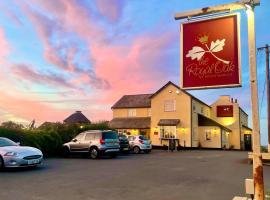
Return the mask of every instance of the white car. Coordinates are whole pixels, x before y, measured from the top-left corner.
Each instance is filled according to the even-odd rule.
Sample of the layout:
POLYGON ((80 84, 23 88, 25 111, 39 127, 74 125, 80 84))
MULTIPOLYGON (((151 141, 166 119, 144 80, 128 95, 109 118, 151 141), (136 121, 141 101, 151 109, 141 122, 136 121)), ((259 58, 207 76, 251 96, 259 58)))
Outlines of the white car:
POLYGON ((6 168, 13 167, 21 167, 36 166, 42 163, 43 158, 43 154, 42 153, 39 149, 31 147, 23 146, 21 146, 17 143, 13 142, 13 141, 3 137, 0 137, 0 169, 3 168, 8 167, 6 168))
POLYGON ((131 135, 129 136, 128 137, 130 147, 131 151, 132 149, 134 153, 138 154, 143 151, 143 152, 148 153, 150 153, 152 149, 151 141, 143 136, 144 135, 134 135, 136 136, 131 135))

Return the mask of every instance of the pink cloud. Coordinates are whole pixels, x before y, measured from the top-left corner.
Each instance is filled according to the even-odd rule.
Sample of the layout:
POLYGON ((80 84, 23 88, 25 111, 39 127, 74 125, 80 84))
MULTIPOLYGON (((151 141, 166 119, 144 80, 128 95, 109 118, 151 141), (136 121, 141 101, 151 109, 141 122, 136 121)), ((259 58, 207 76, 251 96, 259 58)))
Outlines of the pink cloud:
POLYGON ((124 5, 124 0, 109 0, 111 1, 103 0, 97 0, 95 1, 98 9, 101 15, 105 16, 108 20, 112 22, 116 22, 121 16, 124 5))

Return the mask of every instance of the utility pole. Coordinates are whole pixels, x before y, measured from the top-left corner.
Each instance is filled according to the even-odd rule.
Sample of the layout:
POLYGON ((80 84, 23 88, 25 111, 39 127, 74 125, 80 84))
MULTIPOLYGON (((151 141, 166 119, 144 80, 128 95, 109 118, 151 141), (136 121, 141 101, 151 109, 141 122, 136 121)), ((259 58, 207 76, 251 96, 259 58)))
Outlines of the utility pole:
POLYGON ((269 50, 270 46, 267 44, 266 43, 265 47, 262 47, 258 48, 258 51, 265 50, 266 58, 266 85, 267 101, 267 115, 268 131, 268 153, 270 153, 270 96, 269 92, 270 94, 270 90, 269 73, 269 50))
POLYGON ((186 12, 178 13, 175 16, 175 20, 183 19, 200 16, 212 14, 214 13, 229 12, 237 10, 247 10, 248 28, 248 34, 249 56, 250 79, 251 97, 252 119, 253 130, 252 134, 253 140, 253 176, 254 182, 255 200, 264 200, 264 189, 263 170, 261 149, 260 138, 259 113, 258 110, 259 109, 258 102, 258 87, 257 74, 256 51, 255 28, 255 21, 254 8, 260 4, 260 0, 243 0, 237 2, 214 6, 186 12))

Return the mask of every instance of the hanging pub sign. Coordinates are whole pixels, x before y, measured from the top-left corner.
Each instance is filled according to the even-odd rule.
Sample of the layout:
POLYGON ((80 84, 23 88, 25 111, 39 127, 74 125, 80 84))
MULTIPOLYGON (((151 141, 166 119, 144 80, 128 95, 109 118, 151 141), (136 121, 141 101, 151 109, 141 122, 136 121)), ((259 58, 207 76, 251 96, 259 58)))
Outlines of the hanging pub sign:
POLYGON ((201 89, 210 88, 233 87, 240 87, 241 85, 240 36, 239 22, 240 18, 239 14, 230 14, 225 16, 183 23, 181 25, 181 88, 186 89, 201 89))

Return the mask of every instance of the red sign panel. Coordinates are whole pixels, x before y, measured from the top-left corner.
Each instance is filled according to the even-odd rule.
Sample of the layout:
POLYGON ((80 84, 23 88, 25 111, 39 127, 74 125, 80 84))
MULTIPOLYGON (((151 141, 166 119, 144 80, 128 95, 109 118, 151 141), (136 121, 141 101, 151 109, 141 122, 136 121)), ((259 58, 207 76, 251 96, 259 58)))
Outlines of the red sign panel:
POLYGON ((184 89, 200 89, 207 88, 230 87, 237 87, 241 86, 241 68, 240 57, 239 16, 238 14, 233 14, 220 17, 192 22, 184 23, 181 26, 181 87, 184 89))
POLYGON ((233 105, 219 105, 221 106, 217 106, 217 117, 233 117, 233 105))

